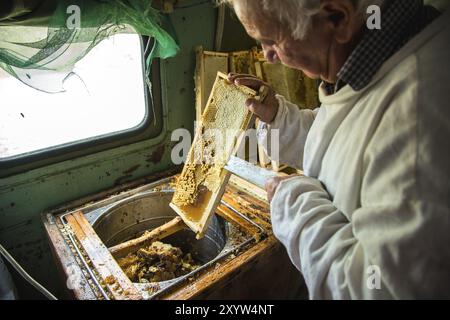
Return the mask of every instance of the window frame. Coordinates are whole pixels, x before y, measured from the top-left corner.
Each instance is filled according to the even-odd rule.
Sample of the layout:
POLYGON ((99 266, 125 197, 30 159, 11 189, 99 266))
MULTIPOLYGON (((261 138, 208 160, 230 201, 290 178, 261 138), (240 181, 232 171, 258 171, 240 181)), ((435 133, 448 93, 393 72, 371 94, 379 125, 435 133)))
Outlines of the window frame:
POLYGON ((160 63, 159 59, 153 59, 150 74, 151 78, 152 90, 151 94, 146 82, 146 77, 145 68, 146 60, 151 52, 144 52, 146 43, 147 46, 154 44, 154 40, 146 36, 140 36, 140 40, 142 57, 142 72, 144 88, 145 104, 145 116, 141 123, 135 127, 115 132, 83 139, 34 151, 0 159, 0 178, 6 177, 60 162, 92 154, 130 144, 158 137, 163 133, 164 126, 163 119, 163 110, 160 69, 160 63))

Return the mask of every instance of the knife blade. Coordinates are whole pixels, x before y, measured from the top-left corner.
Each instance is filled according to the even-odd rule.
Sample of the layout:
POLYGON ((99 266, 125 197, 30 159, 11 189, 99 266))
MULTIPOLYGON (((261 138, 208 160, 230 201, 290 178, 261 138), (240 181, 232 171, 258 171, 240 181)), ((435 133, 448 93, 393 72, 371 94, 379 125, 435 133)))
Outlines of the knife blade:
POLYGON ((225 169, 235 175, 263 189, 265 188, 265 184, 269 178, 273 178, 279 176, 279 174, 273 171, 268 170, 254 165, 246 161, 235 156, 231 156, 229 160, 225 166, 225 169))

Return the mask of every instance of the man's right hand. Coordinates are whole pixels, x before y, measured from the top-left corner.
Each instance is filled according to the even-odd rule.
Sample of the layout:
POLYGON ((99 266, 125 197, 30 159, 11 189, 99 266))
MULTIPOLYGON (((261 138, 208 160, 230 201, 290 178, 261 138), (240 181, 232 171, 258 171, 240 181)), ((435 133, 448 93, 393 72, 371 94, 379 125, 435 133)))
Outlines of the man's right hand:
POLYGON ((237 85, 241 85, 249 87, 257 92, 261 92, 261 87, 265 87, 268 89, 268 93, 266 97, 262 102, 257 99, 251 98, 246 101, 246 105, 250 111, 256 115, 260 120, 268 124, 269 124, 274 120, 276 116, 278 111, 279 105, 278 101, 275 96, 275 91, 271 88, 269 84, 256 77, 251 75, 243 74, 230 73, 227 80, 237 85))

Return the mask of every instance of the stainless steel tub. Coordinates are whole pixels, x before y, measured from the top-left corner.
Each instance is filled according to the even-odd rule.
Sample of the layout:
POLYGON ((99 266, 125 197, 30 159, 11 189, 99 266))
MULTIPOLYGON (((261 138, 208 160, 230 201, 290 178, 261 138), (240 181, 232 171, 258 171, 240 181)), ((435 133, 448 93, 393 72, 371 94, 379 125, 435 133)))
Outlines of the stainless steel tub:
MULTIPOLYGON (((144 191, 126 196, 120 195, 114 196, 99 203, 95 203, 82 209, 85 217, 93 227, 97 234, 106 246, 110 247, 141 235, 144 231, 153 229, 173 219, 176 215, 169 205, 173 195, 173 190, 166 189, 158 191, 152 190, 144 191)), ((186 253, 190 252, 197 261, 202 264, 199 268, 186 275, 171 280, 154 283, 133 283, 145 299, 154 299, 177 286, 181 285, 234 253, 236 253, 255 240, 251 236, 240 232, 238 228, 215 215, 203 239, 197 241, 194 233, 189 230, 182 230, 171 236, 164 239, 163 241, 179 247, 186 253)), ((78 256, 97 287, 105 298, 108 299, 107 295, 84 258, 76 242, 69 237, 72 244, 77 251, 78 256)), ((65 216, 71 212, 60 215, 61 225, 66 226, 65 216)), ((222 202, 225 205, 245 219, 239 212, 222 202)), ((262 227, 255 225, 263 231, 262 227)), ((247 221, 253 224, 252 220, 247 221)))
MULTIPOLYGON (((123 200, 110 207, 98 216, 93 223, 93 227, 101 239, 108 248, 128 240, 137 237, 147 230, 151 230, 171 220, 176 217, 176 213, 169 207, 169 203, 173 195, 172 191, 160 191, 141 194, 137 196, 123 200)), ((196 240, 195 235, 190 229, 182 230, 173 235, 166 238, 162 241, 181 248, 184 253, 190 252, 195 260, 203 264, 205 264, 217 257, 224 248, 227 241, 227 223, 221 218, 214 216, 212 222, 203 239, 196 240)))

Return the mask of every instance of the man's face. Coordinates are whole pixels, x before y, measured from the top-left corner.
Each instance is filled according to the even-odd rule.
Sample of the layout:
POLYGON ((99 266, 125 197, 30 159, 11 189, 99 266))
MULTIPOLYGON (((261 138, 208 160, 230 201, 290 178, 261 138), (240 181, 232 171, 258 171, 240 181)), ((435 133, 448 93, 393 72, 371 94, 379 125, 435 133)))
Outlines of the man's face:
POLYGON ((261 43, 263 49, 267 60, 272 63, 280 62, 289 67, 303 71, 308 77, 334 83, 336 79, 336 75, 348 56, 349 52, 343 50, 342 46, 335 42, 333 35, 333 29, 328 27, 324 22, 320 16, 313 18, 313 24, 305 39, 300 40, 296 40, 292 37, 289 29, 279 23, 275 17, 267 15, 259 8, 255 5, 256 1, 235 1, 234 5, 237 16, 250 36, 261 43))

